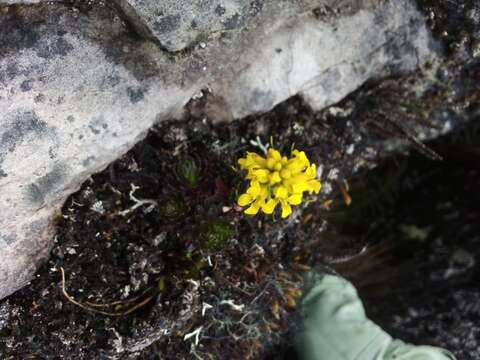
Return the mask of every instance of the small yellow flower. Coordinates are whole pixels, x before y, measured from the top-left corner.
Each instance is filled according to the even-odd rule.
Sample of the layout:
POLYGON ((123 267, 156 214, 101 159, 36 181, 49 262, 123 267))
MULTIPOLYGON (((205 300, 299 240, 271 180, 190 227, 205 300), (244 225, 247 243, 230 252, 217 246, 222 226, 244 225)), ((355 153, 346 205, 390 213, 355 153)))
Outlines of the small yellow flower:
POLYGON ((277 206, 281 205, 281 215, 284 219, 292 213, 292 205, 299 205, 303 199, 303 193, 306 192, 318 194, 321 187, 320 181, 316 179, 316 168, 315 164, 311 164, 304 151, 293 150, 290 158, 281 155, 279 151, 274 149, 269 149, 266 158, 252 152, 247 153, 246 157, 238 160, 240 168, 247 171, 246 177, 250 182, 249 186, 245 193, 238 198, 238 204, 243 207, 247 207, 244 212, 249 215, 254 215, 261 211, 267 214, 272 214, 277 206))

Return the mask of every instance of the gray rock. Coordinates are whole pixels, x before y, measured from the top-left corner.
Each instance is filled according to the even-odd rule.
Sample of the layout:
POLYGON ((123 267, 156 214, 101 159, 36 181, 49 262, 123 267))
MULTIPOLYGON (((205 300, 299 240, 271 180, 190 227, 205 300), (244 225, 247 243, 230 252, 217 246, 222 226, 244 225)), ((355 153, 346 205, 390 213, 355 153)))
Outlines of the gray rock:
POLYGON ((31 4, 48 3, 52 3, 57 2, 62 0, 0 0, 0 5, 5 4, 5 5, 24 4, 31 4))
POLYGON ((200 38, 219 31, 226 31, 238 29, 244 26, 248 18, 257 12, 260 5, 249 0, 219 0, 201 1, 179 0, 150 1, 138 0, 116 0, 116 1, 141 33, 159 42, 161 46, 169 51, 179 51, 184 49, 200 38))
MULTIPOLYGON (((98 2, 89 13, 59 4, 0 9, 0 135, 0 299, 27 283, 39 263, 48 256, 54 234, 53 217, 68 196, 92 174, 99 171, 134 145, 155 122, 178 116, 194 93, 209 85, 232 118, 269 110, 280 102, 296 94, 304 96, 312 106, 318 109, 335 103, 369 79, 415 69, 432 56, 432 45, 422 17, 410 1, 351 0, 322 2, 332 7, 318 7, 318 1, 282 1, 246 2, 225 0, 226 13, 214 18, 215 7, 210 5, 206 15, 188 2, 162 1, 180 14, 180 27, 157 39, 162 46, 132 34, 124 23, 124 15, 98 2), (243 14, 241 23, 230 29, 221 20, 236 11, 243 14), (166 53, 167 41, 172 41, 172 50, 191 46, 182 53, 166 53), (192 15, 202 19, 197 29, 187 28, 192 15), (194 47, 192 41, 206 32, 205 44, 194 47), (212 21, 216 24, 211 32, 208 27, 212 21)), ((130 10, 125 8, 126 0, 122 7, 133 24, 148 24, 155 18, 166 17, 167 12, 153 16, 146 10, 136 9, 139 2, 129 1, 130 10)), ((218 4, 213 1, 200 3, 218 4)))
MULTIPOLYGON (((25 8, 21 15, 11 10, 0 17, 2 55, 0 59, 0 187, 0 298, 26 284, 39 262, 47 256, 54 233, 53 218, 68 194, 76 190, 87 177, 103 168, 134 145, 157 119, 164 119, 179 111, 197 89, 193 80, 182 87, 181 79, 162 75, 165 71, 148 50, 149 43, 137 43, 129 38, 120 19, 106 9, 100 8, 86 16, 65 7, 46 7, 42 13, 33 8, 25 8)), ((177 66, 172 63, 169 67, 172 75, 177 66)))
POLYGON ((432 53, 431 38, 424 25, 424 19, 408 1, 393 1, 384 6, 379 6, 369 11, 364 9, 348 16, 343 16, 323 21, 311 16, 304 15, 274 30, 274 34, 269 34, 257 40, 261 45, 246 48, 239 62, 249 64, 242 67, 238 66, 237 72, 231 77, 227 76, 221 77, 213 86, 214 90, 224 96, 231 107, 234 117, 244 117, 253 112, 261 112, 266 111, 289 97, 299 94, 315 109, 319 110, 340 101, 346 95, 361 86, 366 80, 414 69, 422 64, 432 53))
POLYGON ((291 16, 295 17, 303 12, 307 13, 314 10, 319 14, 327 14, 328 10, 335 11, 353 12, 378 4, 379 0, 306 0, 299 4, 293 1, 282 2, 241 0, 203 0, 199 1, 181 0, 114 0, 136 28, 138 32, 156 41, 165 49, 172 52, 180 51, 212 36, 249 29, 260 25, 262 21, 258 21, 262 14, 268 14, 266 20, 269 26, 277 22, 275 18, 279 15, 278 24, 282 24, 284 20, 291 16))

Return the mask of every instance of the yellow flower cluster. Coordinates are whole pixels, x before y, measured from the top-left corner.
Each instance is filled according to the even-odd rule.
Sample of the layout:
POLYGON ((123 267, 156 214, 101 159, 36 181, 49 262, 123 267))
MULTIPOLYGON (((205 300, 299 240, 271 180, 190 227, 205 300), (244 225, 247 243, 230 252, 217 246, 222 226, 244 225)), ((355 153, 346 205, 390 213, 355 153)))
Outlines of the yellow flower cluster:
POLYGON ((316 168, 315 164, 311 164, 304 151, 293 150, 290 159, 281 155, 279 151, 274 149, 269 149, 266 159, 255 153, 249 152, 246 157, 238 160, 240 167, 247 171, 247 179, 251 182, 246 192, 239 197, 238 204, 243 207, 250 206, 244 210, 247 215, 256 215, 260 210, 267 214, 272 214, 279 203, 282 211, 281 214, 282 218, 288 217, 292 212, 292 205, 299 205, 302 201, 304 192, 319 194, 321 184, 316 178, 316 168))

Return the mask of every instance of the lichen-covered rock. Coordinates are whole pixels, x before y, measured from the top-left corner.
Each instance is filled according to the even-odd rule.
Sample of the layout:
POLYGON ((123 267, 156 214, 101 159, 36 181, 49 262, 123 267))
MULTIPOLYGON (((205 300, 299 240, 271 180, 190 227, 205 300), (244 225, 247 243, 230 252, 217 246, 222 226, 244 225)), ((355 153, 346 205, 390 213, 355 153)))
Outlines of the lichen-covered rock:
POLYGON ((172 52, 180 51, 209 38, 260 26, 265 20, 269 28, 273 24, 282 24, 286 19, 311 12, 315 12, 317 16, 342 11, 344 15, 348 13, 353 13, 379 4, 379 0, 307 0, 300 3, 291 0, 280 2, 269 1, 231 0, 211 0, 205 1, 171 0, 158 1, 154 0, 115 0, 137 30, 142 34, 156 41, 165 49, 172 52))
POLYGON ((4 4, 6 5, 25 4, 33 4, 48 3, 46 2, 51 3, 57 2, 62 0, 0 0, 0 5, 4 4))
POLYGON ((26 284, 41 259, 47 256, 54 235, 53 218, 67 196, 77 189, 85 179, 106 166, 136 143, 155 122, 178 115, 191 96, 202 88, 209 86, 230 117, 241 117, 252 113, 266 111, 293 95, 302 94, 315 109, 335 103, 369 79, 411 70, 425 63, 432 54, 432 45, 422 17, 410 0, 385 2, 377 0, 311 1, 282 1, 247 2, 230 0, 222 3, 226 11, 218 16, 216 2, 211 2, 206 15, 191 2, 161 2, 182 13, 177 32, 169 32, 166 40, 157 37, 157 43, 138 37, 124 22, 124 17, 138 27, 140 17, 165 19, 167 8, 153 15, 134 6, 140 2, 128 1, 130 8, 121 14, 101 1, 92 2, 92 10, 51 3, 24 6, 0 7, 0 167, 0 299, 26 284), (184 52, 173 54, 164 51, 169 40, 174 50, 189 46, 184 52), (215 19, 217 31, 207 30, 210 19, 215 19), (233 26, 224 21, 237 14, 239 19, 233 26), (204 44, 195 44, 200 33, 205 35, 204 44), (198 28, 190 28, 194 14, 198 22, 198 28))
MULTIPOLYGON (((66 8, 49 6, 42 12, 36 7, 22 11, 12 8, 0 16, 2 55, 0 59, 0 229, 1 264, 0 269, 0 298, 26 284, 39 261, 47 256, 54 233, 53 217, 64 201, 66 195, 78 188, 89 175, 100 170, 135 144, 158 118, 165 118, 178 111, 194 92, 193 81, 185 86, 167 79, 153 57, 128 37, 120 20, 106 9, 98 9, 87 16, 66 8)), ((175 67, 173 63, 170 69, 173 74, 175 67)))
POLYGON ((407 1, 392 1, 383 6, 357 11, 347 16, 331 18, 327 21, 311 16, 301 16, 276 29, 274 35, 264 36, 261 40, 261 46, 247 47, 240 61, 248 59, 248 66, 241 68, 231 77, 227 76, 212 85, 215 91, 223 95, 230 104, 234 117, 242 117, 254 112, 265 111, 293 95, 300 94, 314 109, 318 110, 335 103, 357 88, 367 80, 414 69, 423 64, 432 53, 432 44, 430 36, 425 27, 423 16, 417 12, 415 6, 407 1))
POLYGON ((129 17, 141 33, 159 42, 161 46, 170 51, 176 51, 183 50, 199 38, 207 36, 212 33, 220 31, 227 31, 240 28, 245 25, 247 18, 259 11, 260 2, 245 0, 216 0, 206 1, 174 0, 156 1, 122 0, 116 0, 123 10, 129 17))

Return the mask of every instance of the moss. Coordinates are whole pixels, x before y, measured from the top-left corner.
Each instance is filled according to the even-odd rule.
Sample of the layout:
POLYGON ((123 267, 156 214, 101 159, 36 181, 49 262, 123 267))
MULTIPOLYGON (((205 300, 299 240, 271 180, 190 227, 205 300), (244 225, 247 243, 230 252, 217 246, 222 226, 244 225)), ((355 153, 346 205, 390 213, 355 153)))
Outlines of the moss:
POLYGON ((176 196, 171 196, 173 197, 168 198, 161 202, 160 201, 159 210, 160 214, 163 219, 169 221, 177 220, 186 215, 188 211, 188 207, 184 200, 180 197, 176 196))
POLYGON ((175 170, 178 180, 184 185, 191 188, 197 187, 199 185, 201 168, 199 162, 194 157, 190 156, 185 156, 180 158, 176 166, 175 170))
POLYGON ((215 220, 217 221, 206 222, 200 225, 199 238, 200 246, 203 250, 212 251, 210 250, 216 251, 222 249, 229 240, 233 238, 235 232, 233 226, 227 222, 222 220, 215 220))

